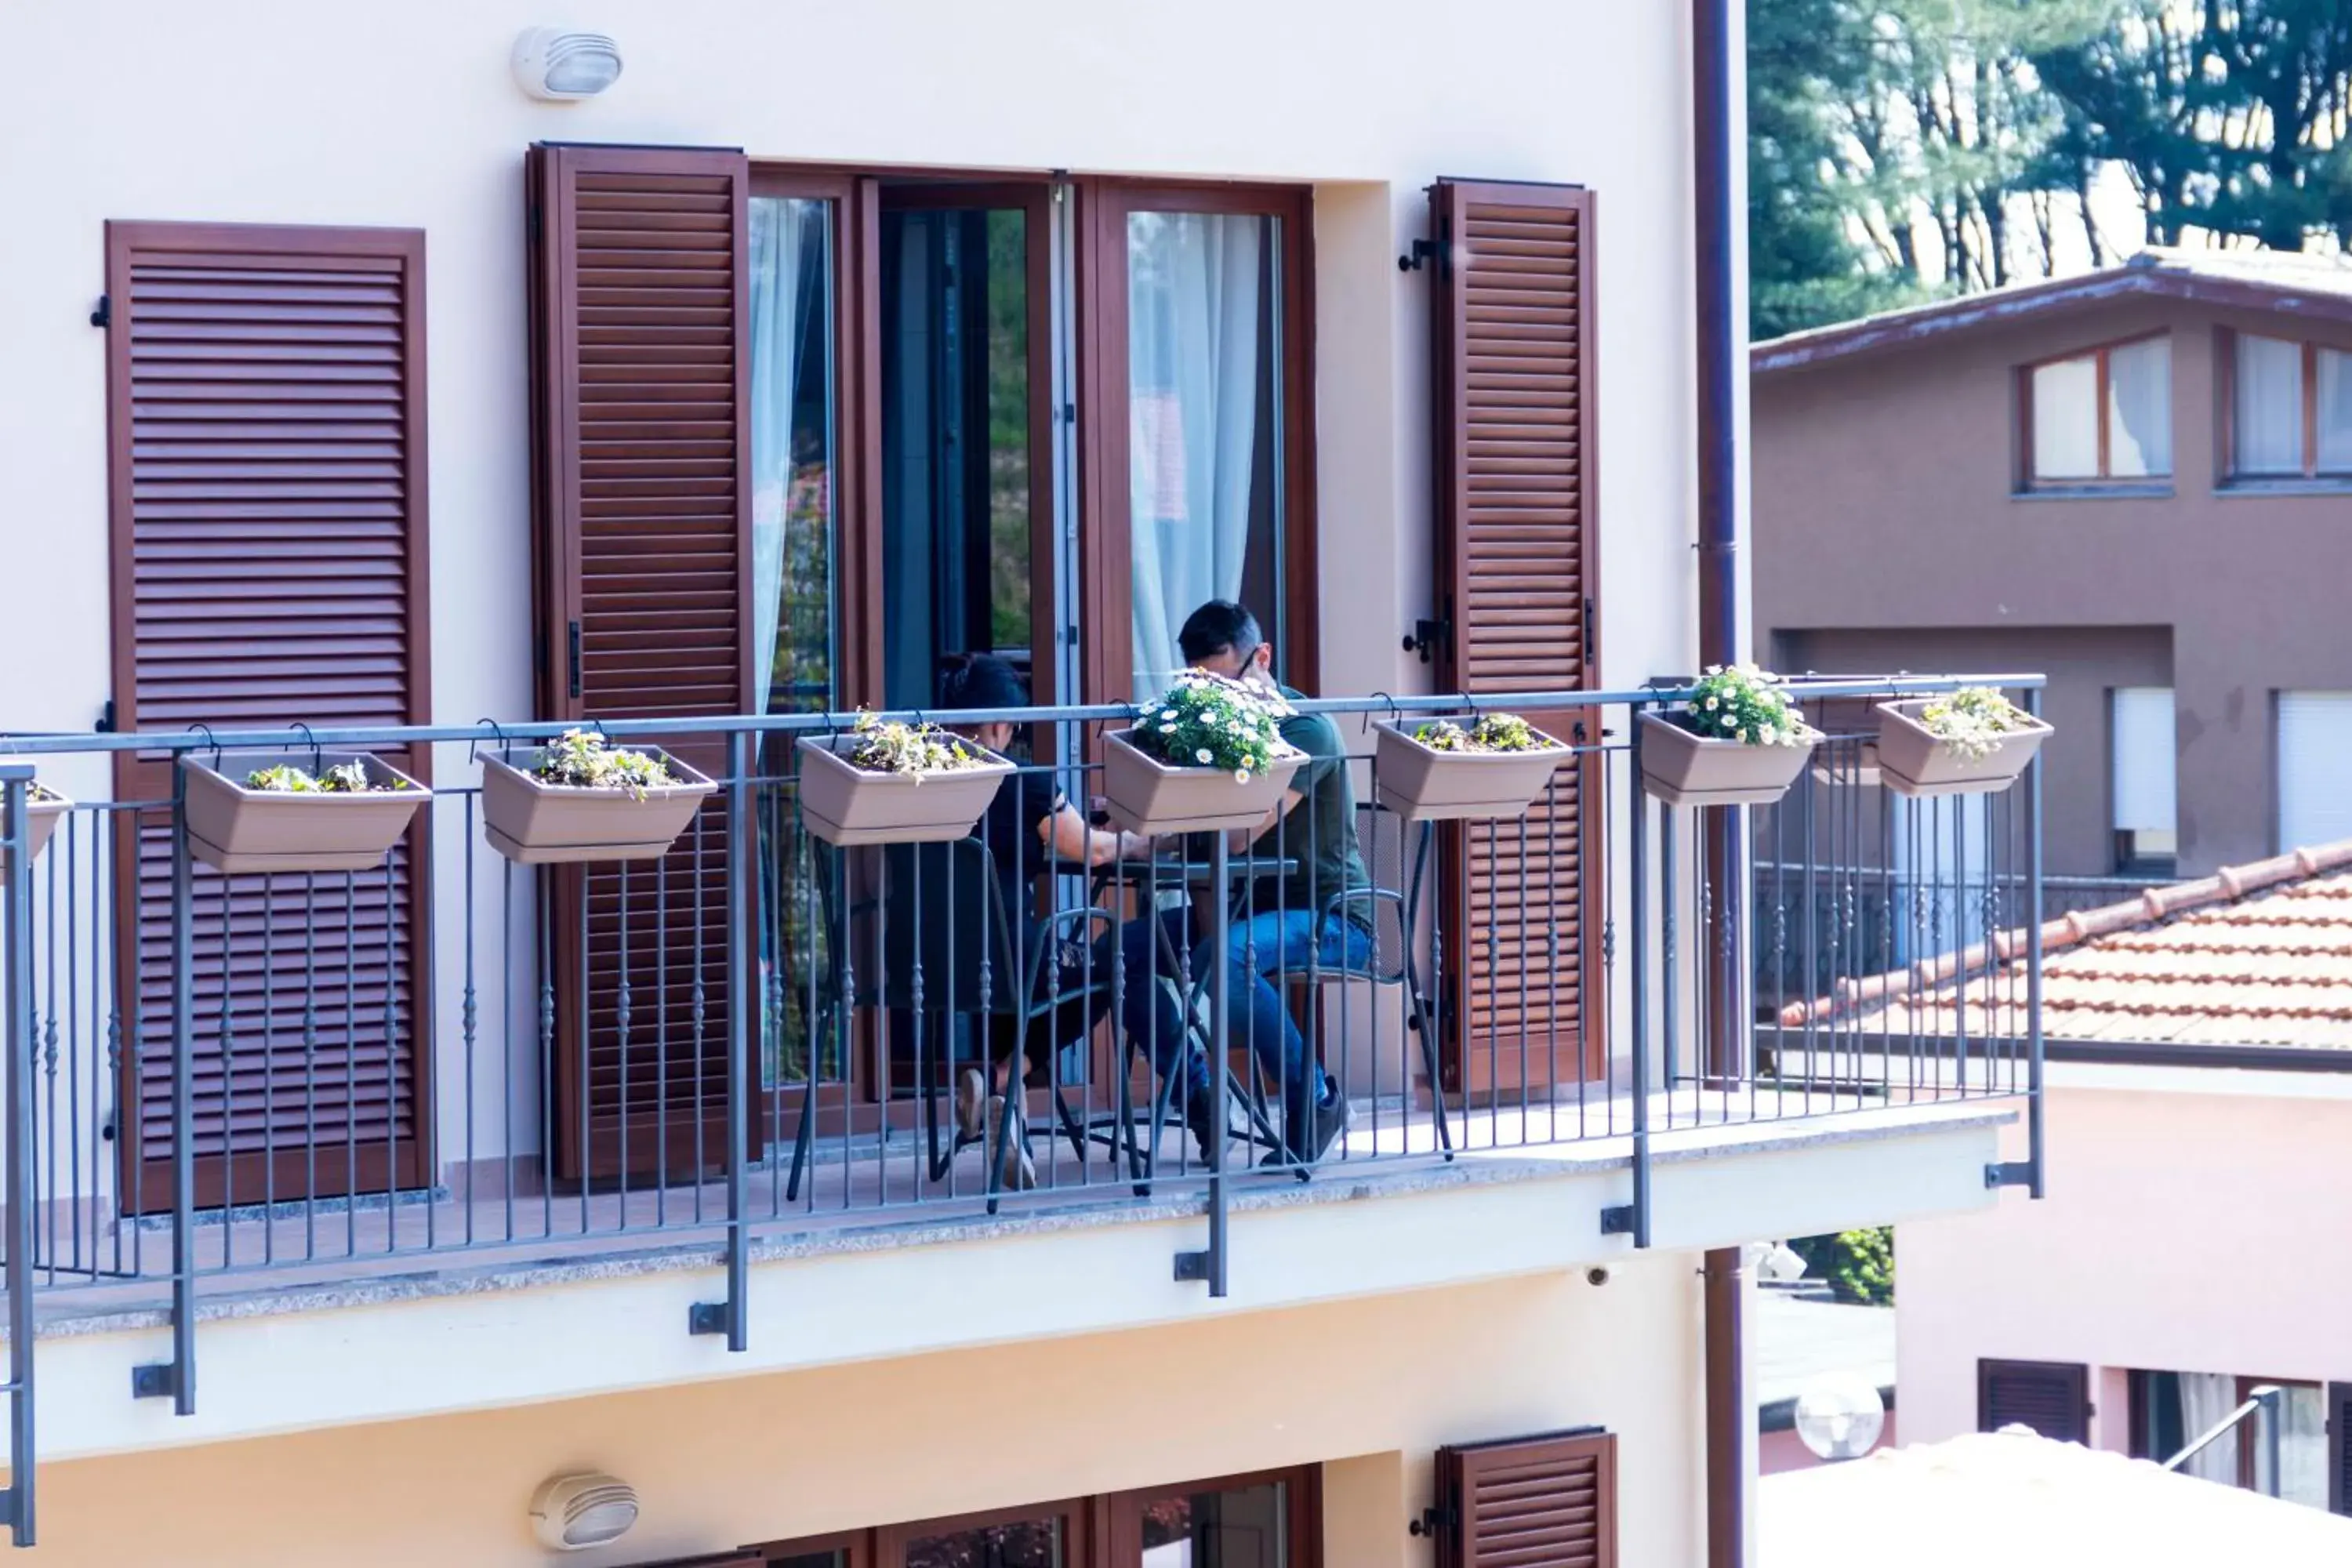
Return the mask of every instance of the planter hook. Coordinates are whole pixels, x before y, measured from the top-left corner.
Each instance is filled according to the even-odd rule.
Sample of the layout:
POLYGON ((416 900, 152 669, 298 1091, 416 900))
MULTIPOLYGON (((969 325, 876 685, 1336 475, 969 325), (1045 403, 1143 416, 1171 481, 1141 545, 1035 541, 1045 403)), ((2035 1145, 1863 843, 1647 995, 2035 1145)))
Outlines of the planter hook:
POLYGON ((189 732, 202 734, 209 744, 213 754, 213 765, 216 773, 220 770, 222 758, 222 748, 210 726, 202 721, 190 724, 189 732))
MULTIPOLYGON (((488 729, 498 742, 501 753, 509 748, 509 743, 501 727, 496 721, 486 717, 478 723, 488 729)), ((469 743, 468 763, 478 762, 478 738, 469 743)))
POLYGON ((295 721, 291 727, 308 738, 312 757, 312 773, 315 777, 322 769, 322 752, 314 731, 307 722, 295 721))

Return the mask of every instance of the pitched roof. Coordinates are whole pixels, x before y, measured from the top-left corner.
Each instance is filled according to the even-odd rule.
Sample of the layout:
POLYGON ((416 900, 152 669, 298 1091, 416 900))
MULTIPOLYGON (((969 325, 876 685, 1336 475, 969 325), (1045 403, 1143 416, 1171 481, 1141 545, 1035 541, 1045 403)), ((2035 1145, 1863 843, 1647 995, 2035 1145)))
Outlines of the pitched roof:
MULTIPOLYGON (((2045 1038, 2168 1045, 2352 1049, 2352 839, 2223 870, 2212 877, 2150 890, 2129 901, 2065 915, 2042 925, 2042 1021, 2045 1038)), ((1835 1021, 1871 1033, 1985 1038, 2024 1034, 2028 932, 2015 929, 1963 951, 1839 986, 1832 996, 1783 1008, 1780 1023, 1791 1027, 1835 1021)))
POLYGON ((1948 299, 1783 336, 1751 346, 1751 372, 1761 374, 1901 346, 1949 333, 2002 325, 2109 300, 2138 296, 2189 300, 2325 320, 2352 321, 2352 257, 2284 251, 2151 248, 2116 266, 2063 279, 2036 281, 1948 299))

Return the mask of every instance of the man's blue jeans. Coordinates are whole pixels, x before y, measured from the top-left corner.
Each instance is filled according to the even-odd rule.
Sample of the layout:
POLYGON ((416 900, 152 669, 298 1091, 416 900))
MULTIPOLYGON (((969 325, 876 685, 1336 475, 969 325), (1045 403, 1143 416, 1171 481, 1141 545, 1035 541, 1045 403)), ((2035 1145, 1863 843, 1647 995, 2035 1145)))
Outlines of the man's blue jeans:
MULTIPOLYGON (((1345 918, 1297 910, 1265 913, 1232 923, 1227 947, 1228 1032, 1232 1044, 1249 1047, 1268 1086, 1279 1086, 1287 1128, 1305 1127, 1307 1108, 1328 1099, 1328 1082, 1293 1021, 1276 979, 1318 971, 1368 973, 1373 958, 1371 933, 1345 918)), ((1200 1047, 1206 1044, 1206 966, 1216 955, 1205 941, 1189 956, 1190 975, 1171 976, 1169 958, 1153 935, 1160 929, 1181 931, 1180 917, 1166 915, 1129 925, 1124 938, 1125 1025, 1133 1038, 1142 1042, 1163 1080, 1182 1062, 1185 1093, 1210 1088, 1211 1065, 1200 1047), (1201 1040, 1195 1042, 1177 997, 1189 980, 1201 980, 1201 1040)))

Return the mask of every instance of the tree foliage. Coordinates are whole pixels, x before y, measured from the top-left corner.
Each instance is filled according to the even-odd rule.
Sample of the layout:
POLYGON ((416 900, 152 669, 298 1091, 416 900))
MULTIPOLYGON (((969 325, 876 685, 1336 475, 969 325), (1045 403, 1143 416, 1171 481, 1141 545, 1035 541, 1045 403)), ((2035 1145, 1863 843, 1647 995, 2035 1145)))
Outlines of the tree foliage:
POLYGON ((2294 249, 2317 237, 2352 244, 2352 6, 2342 0, 1777 0, 1752 10, 1749 39, 1751 331, 1759 338, 1940 293, 1986 289, 2053 270, 2062 227, 2084 237, 2094 262, 2117 261, 2141 237, 2112 232, 2092 195, 2103 170, 2121 170, 2137 196, 2148 243, 2175 245, 2189 235, 2294 249))

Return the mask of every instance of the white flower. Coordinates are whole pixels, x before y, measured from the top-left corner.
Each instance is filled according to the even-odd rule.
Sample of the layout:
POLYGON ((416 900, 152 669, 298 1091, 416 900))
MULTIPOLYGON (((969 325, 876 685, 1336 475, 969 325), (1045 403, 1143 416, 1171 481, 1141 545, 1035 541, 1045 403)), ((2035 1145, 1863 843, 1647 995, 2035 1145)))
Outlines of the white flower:
POLYGON ((1160 725, 1160 732, 1164 734, 1169 733, 1173 733, 1177 727, 1175 723, 1170 722, 1160 725))
POLYGON ((1758 731, 1759 743, 1769 745, 1777 743, 1779 738, 1776 731, 1771 725, 1764 725, 1758 731))
POLYGON ((1251 775, 1247 768, 1236 769, 1234 776, 1237 784, 1248 784, 1251 775))
POLYGON ((1716 710, 1719 705, 1718 700, 1710 696, 1706 701, 1706 710, 1711 711, 1716 710))
POLYGON ((1196 752, 1196 757, 1199 763, 1205 764, 1213 763, 1213 753, 1208 748, 1201 748, 1196 752))
POLYGON ((1743 729, 1736 731, 1737 739, 1745 744, 1750 741, 1750 736, 1748 731, 1743 729))

